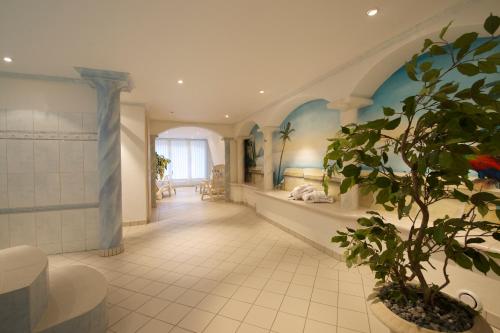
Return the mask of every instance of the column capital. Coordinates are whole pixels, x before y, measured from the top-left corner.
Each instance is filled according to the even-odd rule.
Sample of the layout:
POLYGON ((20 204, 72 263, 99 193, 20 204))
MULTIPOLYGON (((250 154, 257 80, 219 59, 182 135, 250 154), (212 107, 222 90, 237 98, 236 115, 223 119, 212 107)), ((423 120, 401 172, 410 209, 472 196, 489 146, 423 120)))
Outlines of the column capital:
POLYGON ((347 97, 330 102, 327 106, 330 109, 334 109, 342 111, 357 110, 363 107, 368 106, 373 104, 373 100, 368 98, 357 96, 349 96, 347 97))
POLYGON ((96 88, 101 87, 105 84, 112 84, 112 87, 117 90, 130 92, 134 87, 129 73, 106 70, 96 69, 81 67, 75 67, 75 70, 79 73, 82 78, 88 82, 91 86, 96 88))
POLYGON ((236 139, 233 137, 222 137, 222 141, 226 142, 227 141, 232 141, 236 139))

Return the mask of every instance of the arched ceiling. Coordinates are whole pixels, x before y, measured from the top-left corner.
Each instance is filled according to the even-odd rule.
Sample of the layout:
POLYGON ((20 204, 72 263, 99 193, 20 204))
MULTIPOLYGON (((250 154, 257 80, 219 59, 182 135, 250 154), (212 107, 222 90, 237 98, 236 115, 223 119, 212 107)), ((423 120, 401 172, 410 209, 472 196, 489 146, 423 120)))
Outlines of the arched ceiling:
POLYGON ((55 0, 0 0, 0 56, 9 55, 15 59, 11 64, 0 63, 0 71, 73 77, 78 77, 73 66, 80 66, 130 72, 136 87, 131 93, 121 94, 124 101, 147 103, 152 119, 222 123, 233 123, 266 106, 357 55, 367 52, 375 45, 379 44, 452 6, 458 5, 467 0, 375 0, 357 1, 335 0, 215 0, 197 1, 175 0, 95 0, 77 1, 55 0), (381 11, 376 17, 367 17, 366 10, 377 6, 381 11), (177 83, 180 78, 185 82, 181 85, 177 83))

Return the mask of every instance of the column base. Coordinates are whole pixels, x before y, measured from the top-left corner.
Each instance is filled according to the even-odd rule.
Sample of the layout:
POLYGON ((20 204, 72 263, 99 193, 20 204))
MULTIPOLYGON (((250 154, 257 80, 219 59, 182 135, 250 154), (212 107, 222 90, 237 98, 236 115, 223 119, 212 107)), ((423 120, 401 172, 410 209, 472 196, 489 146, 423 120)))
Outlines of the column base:
POLYGON ((108 257, 117 255, 123 252, 124 252, 124 248, 123 244, 121 244, 117 247, 106 249, 100 249, 99 251, 99 255, 103 257, 108 257))

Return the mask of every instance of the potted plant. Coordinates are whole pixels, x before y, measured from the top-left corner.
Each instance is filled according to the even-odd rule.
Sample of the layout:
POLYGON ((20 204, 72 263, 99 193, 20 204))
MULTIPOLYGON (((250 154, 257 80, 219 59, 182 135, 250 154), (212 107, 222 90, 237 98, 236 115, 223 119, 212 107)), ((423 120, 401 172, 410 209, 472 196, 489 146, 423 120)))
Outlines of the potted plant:
POLYGON ((500 43, 495 33, 500 24, 500 18, 490 14, 483 26, 490 37, 479 43, 477 32, 466 33, 450 43, 444 38, 449 25, 442 30, 437 41, 426 39, 420 53, 415 55, 405 66, 408 77, 422 85, 419 93, 404 99, 401 110, 384 107, 380 118, 361 124, 351 124, 341 128, 338 138, 331 139, 324 160, 325 173, 324 186, 328 191, 328 179, 336 172, 345 176, 340 186, 341 194, 358 184, 362 193, 372 193, 376 202, 387 213, 372 211, 357 220, 359 227, 337 232, 332 241, 345 248, 346 265, 367 265, 374 272, 377 285, 370 305, 374 313, 392 332, 491 332, 491 328, 482 317, 464 304, 441 292, 451 282, 448 267, 451 261, 465 269, 500 275, 499 254, 480 249, 487 238, 500 241, 500 224, 485 220, 484 216, 495 210, 494 221, 498 222, 500 199, 491 191, 475 191, 467 155, 500 156, 500 103, 497 97, 500 90, 500 81, 487 85, 485 80, 492 75, 497 75, 500 64, 500 53, 489 52, 500 43), (461 202, 466 208, 461 216, 431 216, 430 207, 444 201, 461 202), (418 56, 428 51, 431 56, 448 55, 451 60, 450 68, 435 68, 432 61, 419 61, 418 56), (478 77, 473 83, 465 86, 447 80, 447 73, 456 70, 465 77, 478 77), (433 268, 442 271, 443 283, 435 285, 425 273, 433 268), (404 162, 408 172, 397 173, 390 167, 394 158, 404 162), (399 223, 407 223, 406 233, 388 220, 391 213, 399 223), (438 253, 443 255, 442 267, 436 267, 431 261, 438 253))
POLYGON ((156 170, 157 178, 158 180, 162 180, 164 176, 165 170, 167 169, 168 165, 171 161, 171 160, 157 153, 156 154, 156 170))

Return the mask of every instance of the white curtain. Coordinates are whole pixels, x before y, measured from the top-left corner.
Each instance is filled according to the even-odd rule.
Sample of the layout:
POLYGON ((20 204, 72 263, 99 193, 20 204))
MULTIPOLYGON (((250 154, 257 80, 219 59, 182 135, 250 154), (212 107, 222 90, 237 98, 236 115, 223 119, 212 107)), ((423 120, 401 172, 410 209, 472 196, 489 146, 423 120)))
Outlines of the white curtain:
POLYGON ((192 185, 203 179, 208 178, 208 173, 211 166, 211 162, 207 140, 201 139, 164 139, 160 138, 156 140, 156 152, 172 160, 167 169, 167 173, 172 181, 177 185, 192 185))

